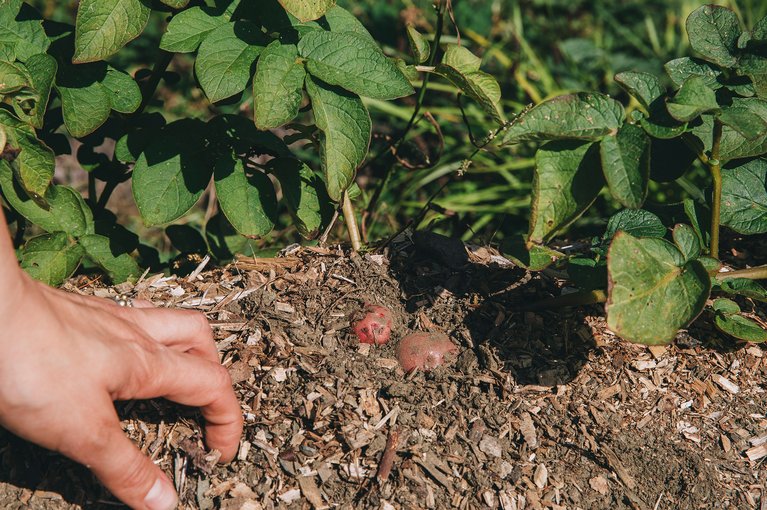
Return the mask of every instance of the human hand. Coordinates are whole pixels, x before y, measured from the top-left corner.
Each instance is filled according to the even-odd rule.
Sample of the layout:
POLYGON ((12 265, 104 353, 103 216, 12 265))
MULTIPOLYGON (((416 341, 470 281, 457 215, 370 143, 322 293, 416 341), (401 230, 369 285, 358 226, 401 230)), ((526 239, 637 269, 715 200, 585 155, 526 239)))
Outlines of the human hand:
POLYGON ((205 420, 206 445, 222 452, 221 461, 228 462, 236 455, 242 430, 242 415, 227 371, 220 363, 207 319, 197 312, 153 308, 151 304, 138 302, 135 308, 123 308, 108 300, 71 294, 50 288, 14 271, 13 277, 5 273, 0 298, 0 424, 20 437, 62 454, 87 466, 115 496, 133 508, 143 510, 168 510, 176 507, 177 497, 172 484, 161 470, 139 451, 122 430, 112 401, 161 397, 184 405, 200 407, 205 420))

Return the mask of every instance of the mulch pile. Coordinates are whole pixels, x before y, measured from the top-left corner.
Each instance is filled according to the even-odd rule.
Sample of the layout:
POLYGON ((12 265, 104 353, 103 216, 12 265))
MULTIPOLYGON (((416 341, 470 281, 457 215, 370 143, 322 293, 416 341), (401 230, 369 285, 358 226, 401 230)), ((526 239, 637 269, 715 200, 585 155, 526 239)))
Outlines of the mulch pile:
MULTIPOLYGON (((275 259, 242 259, 223 269, 206 270, 204 264, 188 276, 145 276, 139 283, 107 288, 81 278, 66 285, 67 290, 108 297, 122 291, 162 306, 199 309, 210 318, 224 363, 229 369, 247 421, 237 461, 218 467, 215 454, 204 451, 197 412, 160 401, 132 402, 119 405, 126 433, 174 479, 185 509, 352 508, 501 508, 505 510, 572 509, 766 509, 767 410, 767 353, 760 345, 736 344, 704 326, 681 332, 673 346, 649 348, 622 342, 607 330, 599 307, 539 312, 522 311, 523 306, 557 293, 562 283, 553 273, 530 274, 515 267, 491 249, 461 246, 433 235, 400 236, 382 254, 352 255, 339 249, 289 247, 275 259), (396 340, 418 330, 444 332, 461 348, 456 360, 432 372, 403 374, 395 357, 396 340), (385 305, 393 311, 396 325, 393 341, 384 346, 359 345, 351 334, 349 318, 367 302, 385 305)), ((82 467, 0 432, 0 508, 114 508, 116 503, 82 467)))

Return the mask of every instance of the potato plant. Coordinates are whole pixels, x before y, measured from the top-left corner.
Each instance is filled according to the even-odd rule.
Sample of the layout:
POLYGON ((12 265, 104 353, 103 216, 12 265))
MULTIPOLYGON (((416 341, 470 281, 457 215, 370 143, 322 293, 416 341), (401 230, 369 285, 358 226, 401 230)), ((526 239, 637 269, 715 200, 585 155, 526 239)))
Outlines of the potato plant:
POLYGON ((509 252, 522 264, 539 271, 556 261, 565 263, 569 276, 583 292, 560 298, 562 304, 606 301, 607 324, 616 334, 629 341, 650 344, 667 344, 707 308, 719 330, 739 339, 756 342, 767 341, 767 326, 759 316, 741 308, 736 299, 767 301, 767 290, 755 280, 767 279, 767 266, 731 270, 720 263, 720 227, 724 226, 743 235, 767 234, 767 18, 745 31, 733 10, 708 4, 693 11, 685 23, 694 57, 679 58, 664 64, 671 88, 664 86, 664 78, 643 72, 621 72, 614 79, 633 99, 628 109, 613 98, 598 93, 582 92, 551 98, 520 114, 499 138, 501 146, 529 142, 542 143, 537 149, 529 232, 525 238, 509 244, 509 252), (625 208, 610 219, 606 234, 592 244, 593 257, 567 256, 546 246, 589 208, 606 187, 611 197, 625 208), (711 195, 677 204, 645 204, 650 181, 672 182, 684 175, 698 159, 711 175, 711 195), (672 219, 669 230, 659 215, 672 219))
MULTIPOLYGON (((80 0, 74 26, 43 19, 30 5, 18 0, 0 0, 0 188, 10 217, 17 220, 16 242, 22 266, 34 277, 55 285, 72 275, 84 260, 100 268, 116 283, 142 274, 134 256, 140 241, 117 222, 106 206, 117 184, 131 180, 133 196, 144 224, 151 226, 167 225, 188 213, 213 181, 220 210, 240 235, 256 239, 274 228, 280 199, 301 235, 312 239, 327 226, 335 208, 342 210, 354 249, 361 247, 352 199, 356 172, 367 156, 372 130, 371 119, 362 97, 388 101, 415 93, 410 80, 420 73, 440 73, 500 119, 500 89, 493 79, 479 70, 479 59, 460 46, 451 45, 437 61, 439 35, 432 45, 412 28, 408 32, 415 60, 410 64, 386 56, 362 23, 332 0, 195 1, 183 0, 80 0), (194 80, 213 106, 240 105, 239 111, 252 111, 252 117, 222 113, 205 119, 191 114, 169 121, 159 110, 147 108, 171 61, 182 52, 194 56, 194 80), (151 16, 157 12, 166 18, 153 69, 140 69, 132 76, 109 61, 144 31, 151 16), (72 138, 81 143, 75 155, 89 175, 89 192, 85 198, 73 189, 53 182, 55 155, 69 153, 72 138), (311 168, 301 155, 305 146, 319 151, 320 168, 311 168), (24 228, 28 223, 47 233, 25 240, 24 228), (107 139, 116 141, 113 155, 95 149, 107 139), (103 191, 97 194, 97 180, 104 182, 103 191)), ((436 7, 441 20, 445 9, 442 1, 436 7)), ((423 100, 427 78, 419 96, 417 110, 423 100)))

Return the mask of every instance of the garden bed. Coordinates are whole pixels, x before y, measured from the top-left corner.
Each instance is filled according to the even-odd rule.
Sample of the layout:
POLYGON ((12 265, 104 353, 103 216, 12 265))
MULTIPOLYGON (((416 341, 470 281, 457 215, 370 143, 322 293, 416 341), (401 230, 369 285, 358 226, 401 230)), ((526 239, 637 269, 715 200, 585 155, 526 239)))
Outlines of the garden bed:
MULTIPOLYGON (((467 249, 427 234, 414 239, 401 235, 382 254, 350 255, 339 249, 294 248, 273 259, 241 260, 223 269, 197 271, 186 277, 147 276, 137 284, 107 288, 81 277, 65 286, 70 291, 107 296, 126 291, 159 305, 203 310, 212 322, 220 352, 232 376, 247 420, 238 459, 222 468, 203 450, 197 413, 158 401, 120 404, 125 432, 172 477, 181 495, 182 509, 359 508, 647 509, 766 508, 764 460, 767 456, 767 397, 764 386, 767 354, 761 346, 731 343, 709 328, 683 331, 671 347, 645 347, 622 342, 606 329, 600 308, 538 312, 522 311, 524 305, 559 292, 556 274, 527 274, 487 248, 467 249), (396 339, 416 330, 444 332, 461 348, 456 360, 430 373, 403 374, 395 357, 396 339), (351 335, 349 317, 366 302, 387 305, 395 314, 395 340, 384 346, 359 345, 351 335)), ((113 508, 116 503, 84 468, 0 431, 0 508, 113 508)))

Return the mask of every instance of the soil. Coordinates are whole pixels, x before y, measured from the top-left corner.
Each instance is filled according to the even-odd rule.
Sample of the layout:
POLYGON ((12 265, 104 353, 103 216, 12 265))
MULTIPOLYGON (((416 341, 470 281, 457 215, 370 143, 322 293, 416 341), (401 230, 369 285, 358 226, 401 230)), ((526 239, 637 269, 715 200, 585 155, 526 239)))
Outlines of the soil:
MULTIPOLYGON (((357 508, 647 509, 767 509, 766 479, 767 429, 765 381, 767 352, 759 345, 735 343, 704 326, 681 332, 672 346, 649 348, 622 342, 607 330, 600 307, 538 312, 522 311, 526 304, 560 292, 562 283, 554 273, 527 274, 487 248, 468 247, 430 234, 397 237, 382 254, 350 255, 340 249, 288 248, 276 259, 242 259, 223 269, 199 270, 186 277, 150 277, 112 289, 82 278, 65 285, 69 291, 108 297, 124 291, 162 306, 202 309, 211 321, 224 364, 229 368, 247 421, 237 461, 222 467, 204 449, 197 412, 162 401, 120 403, 125 432, 172 477, 187 509, 357 508), (396 360, 396 341, 413 330, 445 333, 461 348, 455 360, 431 372, 403 373, 396 360), (349 318, 367 302, 389 306, 395 317, 393 340, 385 346, 359 345, 352 335, 349 318)), ((0 431, 0 508, 113 508, 119 505, 84 468, 0 431)))

